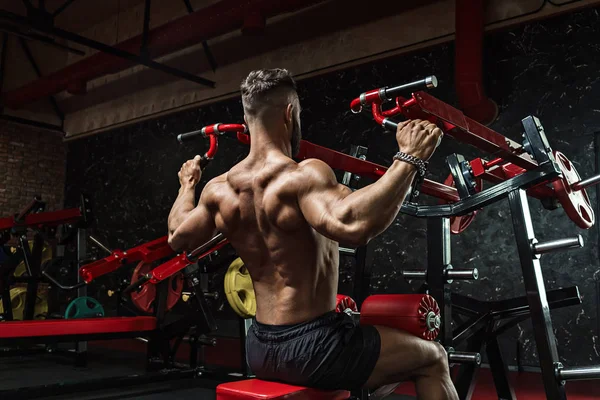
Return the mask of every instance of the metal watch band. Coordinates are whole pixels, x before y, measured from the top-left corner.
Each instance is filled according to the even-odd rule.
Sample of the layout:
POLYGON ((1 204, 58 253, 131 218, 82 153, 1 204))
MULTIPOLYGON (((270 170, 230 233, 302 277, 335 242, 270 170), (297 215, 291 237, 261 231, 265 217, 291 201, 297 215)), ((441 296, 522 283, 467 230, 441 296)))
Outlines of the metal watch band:
POLYGON ((409 163, 413 165, 417 168, 417 172, 420 177, 424 177, 427 169, 427 162, 426 162, 419 158, 405 153, 400 151, 395 154, 393 158, 395 160, 403 161, 409 163))

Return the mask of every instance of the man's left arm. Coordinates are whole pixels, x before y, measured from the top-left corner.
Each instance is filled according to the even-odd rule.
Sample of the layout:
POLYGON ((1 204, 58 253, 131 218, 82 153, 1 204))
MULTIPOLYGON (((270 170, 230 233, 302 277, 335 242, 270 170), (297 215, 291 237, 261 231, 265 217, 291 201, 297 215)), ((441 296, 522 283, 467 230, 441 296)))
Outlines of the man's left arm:
POLYGON ((196 156, 195 158, 184 163, 178 175, 181 185, 177 199, 174 203, 168 218, 169 244, 175 251, 184 250, 191 250, 208 241, 214 234, 216 229, 214 220, 214 216, 210 209, 211 185, 212 181, 205 186, 197 206, 194 206, 195 200, 195 188, 201 177, 200 161, 200 157, 196 156))

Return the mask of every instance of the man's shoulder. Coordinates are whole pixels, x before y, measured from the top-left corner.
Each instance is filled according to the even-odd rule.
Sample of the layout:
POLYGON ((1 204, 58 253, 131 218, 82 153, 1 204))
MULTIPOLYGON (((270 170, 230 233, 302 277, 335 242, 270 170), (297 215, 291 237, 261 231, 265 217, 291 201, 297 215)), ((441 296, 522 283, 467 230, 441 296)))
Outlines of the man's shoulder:
POLYGON ((298 163, 298 172, 309 175, 317 175, 328 174, 332 172, 331 167, 327 164, 319 159, 309 158, 298 163))
POLYGON ((310 158, 298 163, 298 171, 302 174, 309 178, 315 178, 320 179, 325 178, 329 179, 334 174, 332 168, 326 163, 318 159, 310 158))
POLYGON ((219 193, 223 193, 223 186, 227 184, 227 173, 224 173, 213 178, 208 181, 202 190, 202 197, 204 201, 210 202, 214 200, 219 193))

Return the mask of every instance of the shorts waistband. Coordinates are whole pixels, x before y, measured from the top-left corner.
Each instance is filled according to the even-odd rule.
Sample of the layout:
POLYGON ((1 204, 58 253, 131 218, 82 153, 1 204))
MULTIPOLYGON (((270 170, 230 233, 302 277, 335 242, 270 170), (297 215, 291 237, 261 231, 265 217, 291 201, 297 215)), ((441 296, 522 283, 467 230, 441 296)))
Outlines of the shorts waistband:
POLYGON ((290 326, 289 328, 279 330, 261 329, 261 325, 265 326, 258 322, 253 317, 251 328, 255 336, 262 341, 281 342, 296 338, 307 333, 331 324, 333 322, 341 315, 335 311, 330 311, 312 320, 290 326))

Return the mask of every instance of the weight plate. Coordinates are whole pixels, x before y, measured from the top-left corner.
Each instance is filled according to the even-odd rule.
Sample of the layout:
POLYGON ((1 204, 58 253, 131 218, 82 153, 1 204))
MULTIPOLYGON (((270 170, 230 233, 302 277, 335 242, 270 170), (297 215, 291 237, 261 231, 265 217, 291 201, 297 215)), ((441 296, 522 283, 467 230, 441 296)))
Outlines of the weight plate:
POLYGON ((588 196, 585 189, 577 191, 572 190, 571 186, 575 183, 581 180, 577 171, 568 158, 562 152, 554 151, 556 161, 562 172, 562 177, 552 182, 553 187, 555 191, 558 200, 571 220, 578 226, 583 229, 589 229, 595 224, 595 215, 588 196))
MULTIPOLYGON (((52 248, 48 246, 44 245, 42 250, 42 254, 41 265, 48 261, 52 259, 52 248)), ((21 261, 15 269, 14 276, 18 277, 24 275, 26 271, 26 267, 24 261, 21 261)), ((34 241, 28 241, 30 248, 33 246, 34 241)), ((18 250, 14 247, 10 249, 13 253, 18 250)))
MULTIPOLYGON (((23 320, 23 316, 25 307, 26 295, 27 291, 26 287, 15 287, 10 290, 10 296, 12 308, 13 320, 23 320)), ((48 311, 47 292, 43 291, 38 291, 38 293, 34 310, 34 319, 44 319, 48 311)), ((4 313, 3 304, 0 300, 0 313, 4 313)))
POLYGON ((91 297, 83 296, 76 298, 69 303, 65 312, 65 319, 93 318, 105 316, 104 309, 100 303, 95 299, 91 297))
MULTIPOLYGON (((155 284, 148 283, 138 290, 131 293, 131 298, 134 305, 141 311, 148 313, 153 313, 156 300, 157 288, 155 284)), ((169 286, 167 298, 167 310, 172 309, 180 299, 182 295, 184 279, 183 275, 181 273, 177 273, 169 278, 169 286)), ((133 273, 131 283, 134 283, 151 271, 154 267, 150 264, 141 261, 136 267, 133 273)))
MULTIPOLYGON (((464 231, 473 221, 477 213, 477 210, 469 214, 461 216, 455 216, 450 218, 451 226, 451 230, 452 234, 458 234, 464 231)), ((483 183, 482 179, 476 178, 475 181, 475 191, 480 192, 483 188, 483 183)), ((454 182, 453 176, 450 174, 443 183, 448 186, 455 187, 454 182)))
POLYGON ((224 286, 225 294, 230 305, 235 312, 241 317, 246 319, 254 317, 256 313, 256 299, 250 275, 241 258, 237 258, 230 265, 224 277, 224 286))

